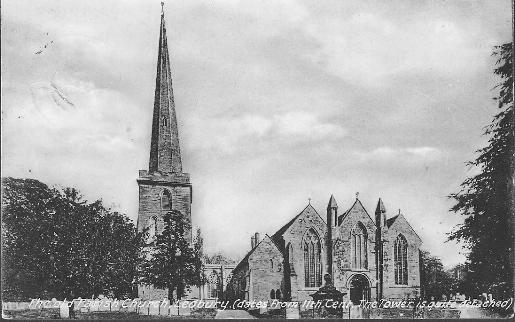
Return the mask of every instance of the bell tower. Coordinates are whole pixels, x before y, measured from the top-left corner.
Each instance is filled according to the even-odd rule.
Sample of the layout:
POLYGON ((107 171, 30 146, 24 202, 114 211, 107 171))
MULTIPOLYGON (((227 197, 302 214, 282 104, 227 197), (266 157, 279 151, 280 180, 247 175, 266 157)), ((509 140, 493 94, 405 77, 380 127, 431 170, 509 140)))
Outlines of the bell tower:
MULTIPOLYGON (((166 32, 164 12, 162 11, 161 15, 160 32, 158 50, 156 80, 149 162, 149 170, 140 170, 137 181, 139 189, 138 232, 148 227, 151 234, 161 232, 164 225, 163 214, 171 210, 180 212, 191 225, 191 213, 192 191, 189 174, 183 172, 174 99, 166 32)), ((192 241, 191 228, 185 232, 187 240, 192 241)))

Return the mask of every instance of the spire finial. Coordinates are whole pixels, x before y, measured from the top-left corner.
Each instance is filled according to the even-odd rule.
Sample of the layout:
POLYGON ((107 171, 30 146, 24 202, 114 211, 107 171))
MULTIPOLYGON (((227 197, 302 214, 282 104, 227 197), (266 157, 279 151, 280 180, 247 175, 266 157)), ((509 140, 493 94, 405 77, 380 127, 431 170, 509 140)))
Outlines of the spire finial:
POLYGON ((162 15, 164 15, 164 3, 162 0, 161 5, 162 9, 161 7, 162 10, 161 11, 162 15))
POLYGON ((402 214, 401 213, 401 209, 399 207, 398 211, 398 215, 402 214))
POLYGON ((308 205, 312 204, 311 203, 311 198, 308 198, 308 205))
POLYGON ((360 198, 359 197, 359 192, 355 192, 357 193, 354 195, 356 195, 356 199, 360 198))

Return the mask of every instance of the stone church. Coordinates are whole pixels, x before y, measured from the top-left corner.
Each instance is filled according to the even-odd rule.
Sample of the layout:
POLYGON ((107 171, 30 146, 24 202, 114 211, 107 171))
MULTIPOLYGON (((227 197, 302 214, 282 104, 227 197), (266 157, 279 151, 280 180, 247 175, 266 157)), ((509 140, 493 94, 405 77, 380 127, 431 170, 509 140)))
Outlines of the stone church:
POLYGON ((417 298, 420 294, 420 274, 419 251, 421 240, 401 213, 387 219, 385 206, 380 198, 377 204, 374 219, 368 213, 357 196, 351 207, 347 211, 340 212, 335 198, 331 195, 327 208, 325 221, 310 203, 298 214, 271 236, 266 235, 261 240, 258 233, 251 238, 251 249, 234 270, 232 279, 227 288, 227 296, 231 299, 242 299, 250 301, 260 301, 274 299, 297 301, 311 300, 310 294, 315 293, 322 285, 323 276, 328 272, 333 278, 334 286, 345 295, 344 300, 356 302, 363 300, 417 298), (327 249, 333 249, 328 254, 327 249))
MULTIPOLYGON (((336 200, 331 195, 325 221, 310 204, 272 236, 265 235, 261 240, 258 233, 252 238, 251 249, 238 265, 206 265, 206 274, 212 282, 190 293, 187 297, 259 300, 277 299, 288 300, 305 300, 321 286, 323 274, 330 273, 333 277, 334 285, 351 300, 387 298, 411 298, 420 296, 419 250, 422 241, 401 214, 388 219, 382 202, 379 198, 374 221, 357 198, 352 206, 345 212, 339 212, 336 200)), ((161 18, 151 136, 149 170, 140 170, 137 181, 139 188, 139 205, 137 227, 140 232, 148 228, 150 239, 164 229, 163 214, 170 211, 179 211, 191 225, 192 186, 189 174, 183 172, 173 91, 164 15, 162 12, 161 18)), ((166 290, 156 289, 150 286, 138 285, 138 297, 142 299, 162 299, 167 297, 166 290)), ((192 240, 191 229, 186 232, 186 238, 192 240)))
MULTIPOLYGON (((138 231, 142 231, 148 227, 150 238, 163 230, 164 226, 163 216, 166 211, 179 211, 191 225, 192 187, 189 174, 183 172, 179 142, 177 122, 172 84, 164 14, 162 13, 161 18, 157 65, 157 70, 152 125, 149 165, 149 170, 140 170, 137 181, 139 188, 139 206, 137 223, 138 231)), ((166 290, 155 289, 149 286, 139 285, 138 290, 138 297, 144 299, 162 299, 167 297, 166 290)), ((186 231, 186 238, 192 240, 191 228, 186 231)))

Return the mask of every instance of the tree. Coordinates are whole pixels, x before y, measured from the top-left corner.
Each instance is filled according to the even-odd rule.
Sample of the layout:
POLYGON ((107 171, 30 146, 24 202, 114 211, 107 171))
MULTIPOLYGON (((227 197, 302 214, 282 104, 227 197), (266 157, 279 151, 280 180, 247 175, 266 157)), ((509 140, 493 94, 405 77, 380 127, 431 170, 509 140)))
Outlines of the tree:
POLYGON ((194 285, 199 286, 204 285, 206 281, 206 277, 204 273, 204 263, 202 259, 204 258, 203 247, 203 238, 201 234, 201 229, 197 228, 195 237, 194 242, 194 260, 195 274, 196 278, 194 284, 194 285))
POLYGON ((142 238, 134 225, 126 216, 105 208, 100 200, 90 203, 83 199, 79 191, 73 188, 53 189, 34 179, 25 179, 3 178, 2 183, 2 292, 4 300, 26 300, 32 298, 58 298, 87 297, 104 293, 111 293, 116 297, 130 296, 136 272, 135 270, 142 238))
POLYGON ((164 228, 162 232, 156 235, 154 240, 149 243, 147 249, 147 253, 144 261, 140 267, 140 283, 168 290, 168 298, 170 302, 174 302, 174 292, 177 300, 181 299, 188 290, 190 285, 196 285, 198 281, 197 269, 198 261, 195 255, 195 250, 185 238, 185 232, 189 225, 180 212, 174 210, 165 213, 163 217, 164 221, 164 228))
POLYGON ((499 298, 510 298, 513 293, 513 248, 514 238, 513 233, 514 197, 513 184, 514 158, 514 138, 513 75, 512 71, 513 53, 512 42, 494 48, 493 54, 498 58, 494 72, 500 79, 500 84, 495 88, 499 90, 499 95, 494 98, 498 104, 499 111, 493 118, 492 122, 485 128, 484 135, 489 137, 488 145, 477 151, 478 157, 468 164, 479 169, 480 174, 467 178, 461 185, 461 190, 448 196, 456 202, 450 210, 465 216, 464 223, 458 226, 449 234, 449 240, 463 241, 469 250, 468 259, 468 266, 467 281, 475 295, 485 292, 492 293, 499 298))
POLYGON ((204 255, 204 259, 205 263, 210 264, 225 264, 223 265, 231 264, 235 264, 235 261, 232 259, 228 257, 227 257, 221 253, 217 253, 215 254, 210 256, 208 255, 204 255))
POLYGON ((437 300, 441 299, 443 295, 449 295, 457 292, 458 281, 448 272, 444 271, 443 265, 440 258, 431 255, 429 252, 421 250, 420 252, 421 262, 421 286, 424 298, 429 299, 433 298, 437 300))

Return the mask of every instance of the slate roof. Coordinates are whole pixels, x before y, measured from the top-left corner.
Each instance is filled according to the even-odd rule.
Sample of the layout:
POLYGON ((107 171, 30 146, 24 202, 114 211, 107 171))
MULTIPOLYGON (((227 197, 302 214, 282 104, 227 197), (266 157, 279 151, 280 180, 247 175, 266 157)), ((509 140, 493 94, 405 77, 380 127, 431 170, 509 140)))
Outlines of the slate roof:
POLYGON ((308 204, 300 213, 293 218, 287 223, 283 226, 275 233, 271 236, 272 239, 278 241, 282 236, 295 221, 309 208, 310 208, 317 213, 315 209, 313 208, 311 204, 308 204))
POLYGON ((396 216, 390 218, 386 220, 387 226, 387 228, 390 228, 399 216, 400 215, 396 215, 396 216))
POLYGON ((269 234, 265 234, 265 237, 258 243, 257 243, 255 247, 250 250, 240 262, 236 265, 235 270, 241 266, 244 263, 248 261, 248 259, 261 243, 267 238, 271 240, 272 242, 281 253, 284 253, 274 239, 269 236, 267 235, 269 234))

